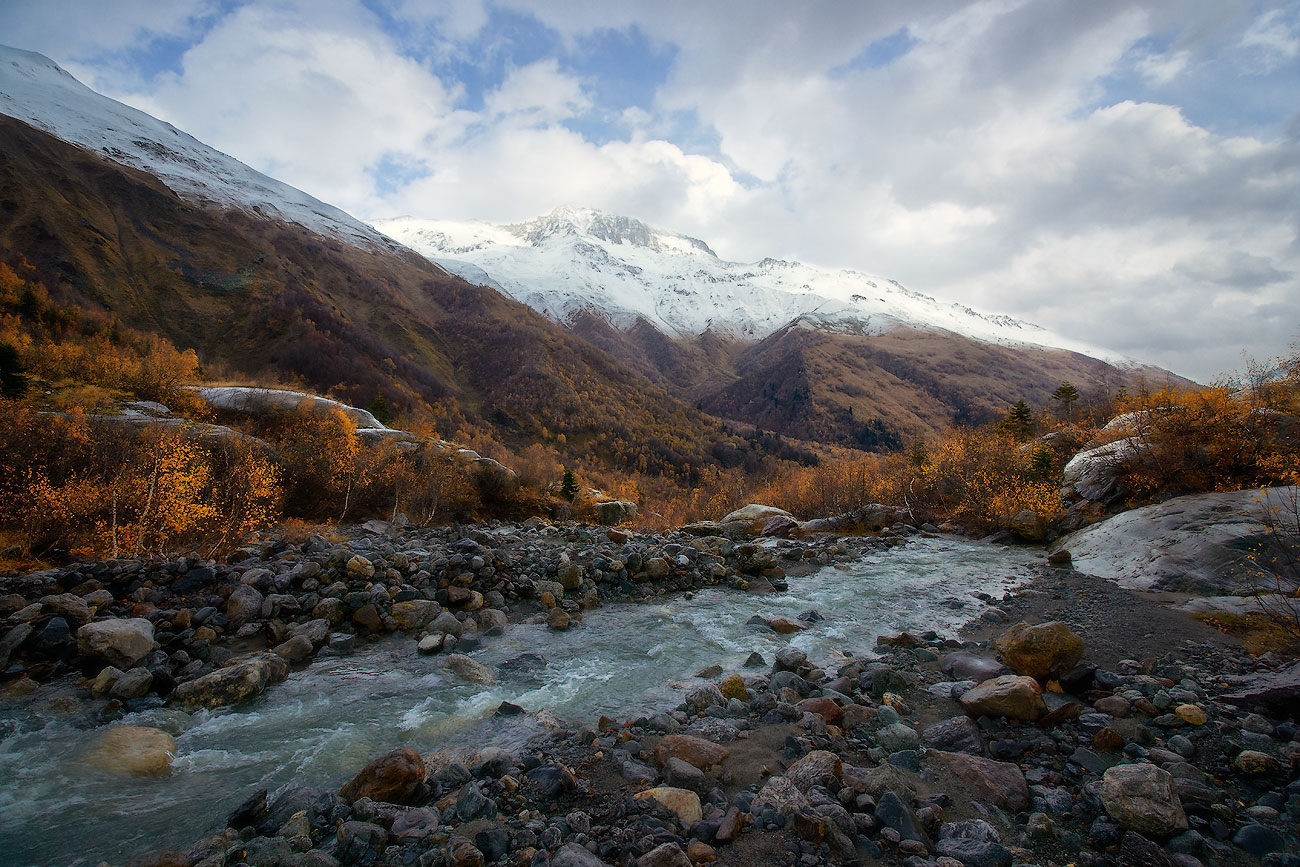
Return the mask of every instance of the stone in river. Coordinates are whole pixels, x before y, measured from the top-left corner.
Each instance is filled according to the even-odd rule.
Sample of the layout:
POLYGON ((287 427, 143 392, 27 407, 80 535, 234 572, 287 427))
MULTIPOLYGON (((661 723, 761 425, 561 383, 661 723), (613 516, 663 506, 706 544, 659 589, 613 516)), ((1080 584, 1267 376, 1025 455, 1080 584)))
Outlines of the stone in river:
POLYGON ((340 790, 339 796, 350 803, 364 797, 377 801, 400 804, 407 802, 419 788, 425 777, 426 768, 423 759, 418 752, 409 748, 398 748, 371 762, 340 790))
POLYGON ((466 680, 481 684, 493 684, 496 679, 494 672, 489 668, 463 654, 450 654, 446 659, 447 664, 450 669, 466 680))
POLYGON ((171 735, 158 729, 138 726, 118 726, 105 731, 92 746, 86 757, 87 763, 109 772, 139 776, 167 776, 170 772, 171 761, 176 751, 175 742, 171 735))
POLYGON ((173 701, 184 706, 212 708, 239 703, 263 692, 268 686, 286 679, 288 671, 287 663, 279 656, 273 653, 262 653, 247 659, 236 662, 195 680, 179 685, 172 694, 173 701))

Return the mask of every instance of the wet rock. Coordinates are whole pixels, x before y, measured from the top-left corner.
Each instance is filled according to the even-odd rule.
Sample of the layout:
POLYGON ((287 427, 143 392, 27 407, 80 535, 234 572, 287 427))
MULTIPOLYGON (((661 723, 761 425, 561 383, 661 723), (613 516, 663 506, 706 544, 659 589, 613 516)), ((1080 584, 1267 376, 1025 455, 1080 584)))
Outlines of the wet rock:
POLYGON ((154 628, 151 622, 142 618, 129 618, 98 621, 86 624, 76 631, 77 650, 81 656, 126 670, 133 667, 152 651, 154 644, 154 628))
POLYGON ((533 783, 545 794, 549 797, 553 797, 576 790, 577 783, 572 773, 566 768, 558 764, 546 764, 533 769, 526 772, 525 777, 533 783))
POLYGON ((688 827, 700 821, 702 815, 699 796, 694 792, 688 790, 666 786, 659 786, 634 795, 637 800, 652 799, 676 814, 688 827))
POLYGON ((399 804, 408 803, 419 789, 424 780, 426 769, 423 759, 418 752, 409 748, 398 748, 370 762, 350 781, 340 789, 339 794, 345 801, 351 803, 364 797, 376 801, 399 804))
POLYGON ((960 696, 960 702, 970 716, 994 716, 1033 721, 1043 716, 1047 710, 1041 695, 1041 690, 1033 677, 1015 675, 1006 675, 983 682, 960 696))
POLYGON ((784 635, 803 631, 809 628, 810 624, 784 617, 779 616, 765 619, 766 625, 776 633, 784 635))
POLYGON ((447 666, 459 676, 468 681, 481 684, 493 684, 496 680, 495 673, 489 668, 463 654, 456 653, 448 655, 446 659, 447 666))
POLYGON ((796 705, 796 709, 801 712, 813 713, 822 718, 827 724, 839 725, 844 715, 844 710, 830 698, 816 697, 803 700, 796 705))
POLYGON ((1142 833, 1165 836, 1187 829, 1188 823, 1171 775, 1152 764, 1116 765, 1105 772, 1100 791, 1100 799, 1107 813, 1124 828, 1142 833))
POLYGON ((705 684, 688 692, 685 697, 685 703, 692 712, 699 713, 712 706, 725 706, 726 702, 718 687, 712 684, 705 684))
POLYGON ((272 653, 263 653, 252 657, 239 661, 192 681, 180 684, 172 693, 173 701, 183 706, 212 708, 239 703, 260 694, 270 685, 281 682, 288 676, 287 663, 280 657, 272 653))
POLYGON ((438 603, 431 600, 419 599, 412 599, 393 603, 391 613, 396 629, 402 631, 412 631, 421 629, 441 613, 441 607, 438 603))
POLYGON ((176 752, 175 742, 171 735, 159 729, 139 726, 118 726, 109 729, 98 736, 85 757, 87 763, 95 768, 112 773, 136 776, 167 776, 171 770, 171 762, 176 752))
POLYGON ((143 697, 148 694, 153 684, 153 675, 149 670, 142 667, 136 667, 120 675, 114 681, 108 692, 111 697, 124 701, 143 697))
POLYGON ((315 649, 310 638, 305 635, 295 635, 274 648, 273 652, 292 664, 300 664, 310 659, 315 649))
POLYGON ((550 610, 547 615, 546 622, 549 628, 556 631, 567 631, 571 626, 571 618, 569 614, 559 607, 550 610))
POLYGON ((937 763, 962 780, 969 787, 972 798, 1015 811, 1024 810, 1030 803, 1028 786, 1023 773, 1018 765, 966 754, 932 750, 927 755, 927 760, 937 763))
POLYGON ((389 833, 382 827, 372 823, 357 821, 348 821, 340 824, 336 830, 337 845, 336 852, 341 862, 349 864, 373 864, 377 862, 387 843, 389 833))
POLYGON ((494 803, 483 794, 477 783, 469 782, 462 787, 456 799, 456 817, 464 822, 471 821, 482 816, 489 818, 496 812, 494 803))
POLYGON ((1083 639, 1058 620, 1032 626, 1025 623, 1018 624, 1005 632, 994 641, 994 646, 1007 664, 1015 673, 1032 677, 1042 681, 1061 676, 1074 668, 1082 658, 1085 648, 1083 639))

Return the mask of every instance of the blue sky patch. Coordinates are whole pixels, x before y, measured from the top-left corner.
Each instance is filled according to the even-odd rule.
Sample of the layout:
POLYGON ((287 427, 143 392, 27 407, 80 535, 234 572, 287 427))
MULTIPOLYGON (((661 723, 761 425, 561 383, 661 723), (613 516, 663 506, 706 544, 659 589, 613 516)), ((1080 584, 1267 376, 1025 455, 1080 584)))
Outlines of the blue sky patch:
POLYGON ((906 26, 871 43, 861 52, 849 61, 834 68, 830 72, 831 78, 843 78, 853 73, 869 69, 880 69, 888 66, 911 51, 918 41, 911 34, 906 26))

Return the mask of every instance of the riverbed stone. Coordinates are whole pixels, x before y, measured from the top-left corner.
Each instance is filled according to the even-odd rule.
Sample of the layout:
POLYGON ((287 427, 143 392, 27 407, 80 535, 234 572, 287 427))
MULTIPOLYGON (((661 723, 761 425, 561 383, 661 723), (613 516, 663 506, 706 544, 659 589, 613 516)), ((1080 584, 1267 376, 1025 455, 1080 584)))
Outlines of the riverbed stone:
POLYGON ((1019 675, 1005 675, 983 682, 960 696, 960 703, 970 716, 992 716, 1031 721, 1037 720, 1047 712, 1038 683, 1033 677, 1019 675))
POLYGON ((474 683, 485 684, 495 683, 496 675, 491 669, 463 654, 453 653, 446 657, 447 667, 464 679, 474 683))
POLYGON ((260 694, 269 686, 286 680, 288 672, 287 662, 275 653, 263 653, 238 661, 193 681, 180 684, 172 693, 172 700, 183 706, 212 708, 239 703, 260 694))
POLYGON ((126 670, 133 667, 152 651, 154 644, 154 626, 149 620, 142 618, 127 618, 91 622, 79 628, 76 633, 77 649, 81 656, 126 670))
POLYGON ((167 776, 171 771, 171 762, 176 750, 174 738, 166 732, 156 728, 139 726, 116 726, 105 731, 96 738, 85 758, 86 762, 97 769, 112 773, 136 776, 167 776))
POLYGON ((807 792, 812 786, 822 786, 835 791, 840 787, 843 775, 843 763, 839 756, 826 750, 814 750, 794 763, 786 770, 785 778, 793 784, 802 792, 807 792))
POLYGON ((404 631, 410 631, 422 629, 441 612, 441 607, 436 601, 420 599, 413 599, 393 603, 391 613, 397 630, 404 631))
POLYGON ((652 799, 676 814, 686 825, 691 826, 700 821, 702 814, 699 796, 694 792, 684 789, 668 786, 659 786, 634 795, 637 800, 643 800, 652 799))
POLYGON ((997 761, 979 756, 931 749, 927 754, 927 760, 939 764, 964 782, 969 787, 972 798, 1015 811, 1023 810, 1030 803, 1028 786, 1023 773, 1018 765, 1008 762, 997 761))
POLYGON ((423 783, 426 770, 425 762, 419 753, 409 748, 398 748, 370 762, 339 790, 339 796, 350 803, 364 797, 376 801, 398 804, 407 803, 423 783))
POLYGON ((921 742, 929 748, 950 752, 957 752, 978 755, 983 753, 983 745, 978 725, 968 716, 957 716, 934 724, 926 728, 921 734, 921 742))
POLYGON ((1062 676, 1074 668, 1082 658, 1085 648, 1085 641, 1059 620, 1031 626, 1023 622, 1012 627, 994 640, 994 646, 1008 666, 1017 674, 1031 676, 1041 681, 1062 676))
POLYGON ((1188 829, 1188 822, 1171 775, 1152 764, 1141 763, 1115 766, 1105 771, 1100 791, 1100 799, 1107 813, 1124 828, 1146 834, 1165 836, 1188 829))
POLYGON ((655 757, 661 767, 666 765, 670 758, 676 758, 686 762, 702 770, 706 770, 726 760, 730 755, 729 750, 715 743, 689 735, 668 735, 660 739, 655 749, 655 757))

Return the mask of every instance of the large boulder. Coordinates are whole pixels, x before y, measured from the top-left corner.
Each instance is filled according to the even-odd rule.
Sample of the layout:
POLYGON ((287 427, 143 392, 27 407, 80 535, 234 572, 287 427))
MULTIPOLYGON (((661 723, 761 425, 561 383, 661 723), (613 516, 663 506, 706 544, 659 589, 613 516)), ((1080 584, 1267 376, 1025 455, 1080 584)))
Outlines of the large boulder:
POLYGON ((994 646, 1008 666, 1015 673, 1032 677, 1042 681, 1059 677, 1073 669, 1082 659, 1085 647, 1084 640, 1059 620, 1032 626, 1022 622, 1010 628, 994 641, 994 646))
POLYGON ((635 502, 617 500, 615 501, 603 501, 594 504, 593 511, 596 522, 603 525, 615 525, 625 523, 634 520, 638 513, 638 507, 635 502))
POLYGON ((1142 763, 1115 766, 1105 771, 1099 796, 1107 813, 1125 829, 1156 836, 1168 836, 1188 828, 1188 822, 1179 798, 1173 775, 1151 764, 1142 763))
POLYGON ((749 504, 730 513, 721 520, 723 524, 735 523, 744 525, 754 534, 760 533, 769 520, 777 516, 793 519, 793 515, 786 511, 776 507, 758 504, 749 504))
POLYGON ((398 804, 407 803, 424 781, 426 769, 424 760, 417 751, 407 748, 398 748, 371 762, 340 789, 339 796, 350 803, 364 797, 376 801, 398 804))
POLYGON ((447 667, 467 681, 482 684, 493 684, 496 680, 496 675, 491 669, 463 654, 453 653, 446 658, 447 667))
POLYGON ((1074 569, 1115 581, 1127 589, 1187 592, 1209 595, 1223 594, 1252 583, 1272 588, 1279 583, 1293 588, 1300 577, 1289 568, 1280 548, 1295 541, 1275 535, 1264 520, 1268 504, 1285 504, 1300 496, 1300 488, 1295 486, 1182 496, 1151 506, 1127 511, 1062 538, 1053 548, 1071 552, 1074 569), (1246 559, 1254 552, 1253 564, 1246 559))
POLYGON ((1015 675, 1004 675, 981 683, 961 695, 959 701, 970 716, 992 716, 1031 721, 1035 721, 1044 715, 1047 710, 1037 681, 1031 677, 1015 675))
POLYGON ((1235 692, 1220 697, 1220 701, 1240 706, 1256 707, 1282 714, 1300 707, 1300 663, 1296 663, 1281 671, 1262 675, 1256 675, 1239 686, 1235 692))
POLYGON ((1080 498, 1087 501, 1109 504, 1121 498, 1128 491, 1122 486, 1121 478, 1125 470, 1139 463, 1149 451, 1149 445, 1139 436, 1130 436, 1075 454, 1063 469, 1063 492, 1068 499, 1080 498))
POLYGON ((76 633, 78 654, 87 659, 115 666, 124 670, 132 668, 151 652, 154 646, 154 628, 151 622, 142 618, 129 618, 98 621, 89 623, 79 628, 76 633))
POLYGON ((281 682, 288 676, 288 665, 283 658, 274 653, 263 653, 252 657, 240 660, 193 681, 180 684, 172 694, 173 701, 185 707, 198 708, 211 708, 237 704, 260 694, 270 685, 281 682))
POLYGON ((661 738, 655 749, 655 756, 660 765, 666 765, 670 758, 676 758, 702 770, 705 770, 726 760, 730 754, 726 748, 710 741, 688 735, 668 735, 661 738))
POLYGON ((138 776, 165 776, 170 773, 172 760, 176 751, 175 741, 169 733, 154 728, 135 726, 118 726, 107 730, 98 737, 85 756, 85 761, 94 767, 111 773, 138 776))
POLYGON ((239 386, 195 387, 194 392, 203 400, 215 408, 258 416, 276 415, 291 411, 305 411, 322 414, 332 411, 340 412, 359 429, 385 429, 385 425, 381 423, 368 411, 316 395, 289 390, 239 386))
POLYGON ((419 630, 440 614, 442 608, 437 602, 421 599, 414 599, 392 603, 391 614, 398 630, 405 631, 419 630))

